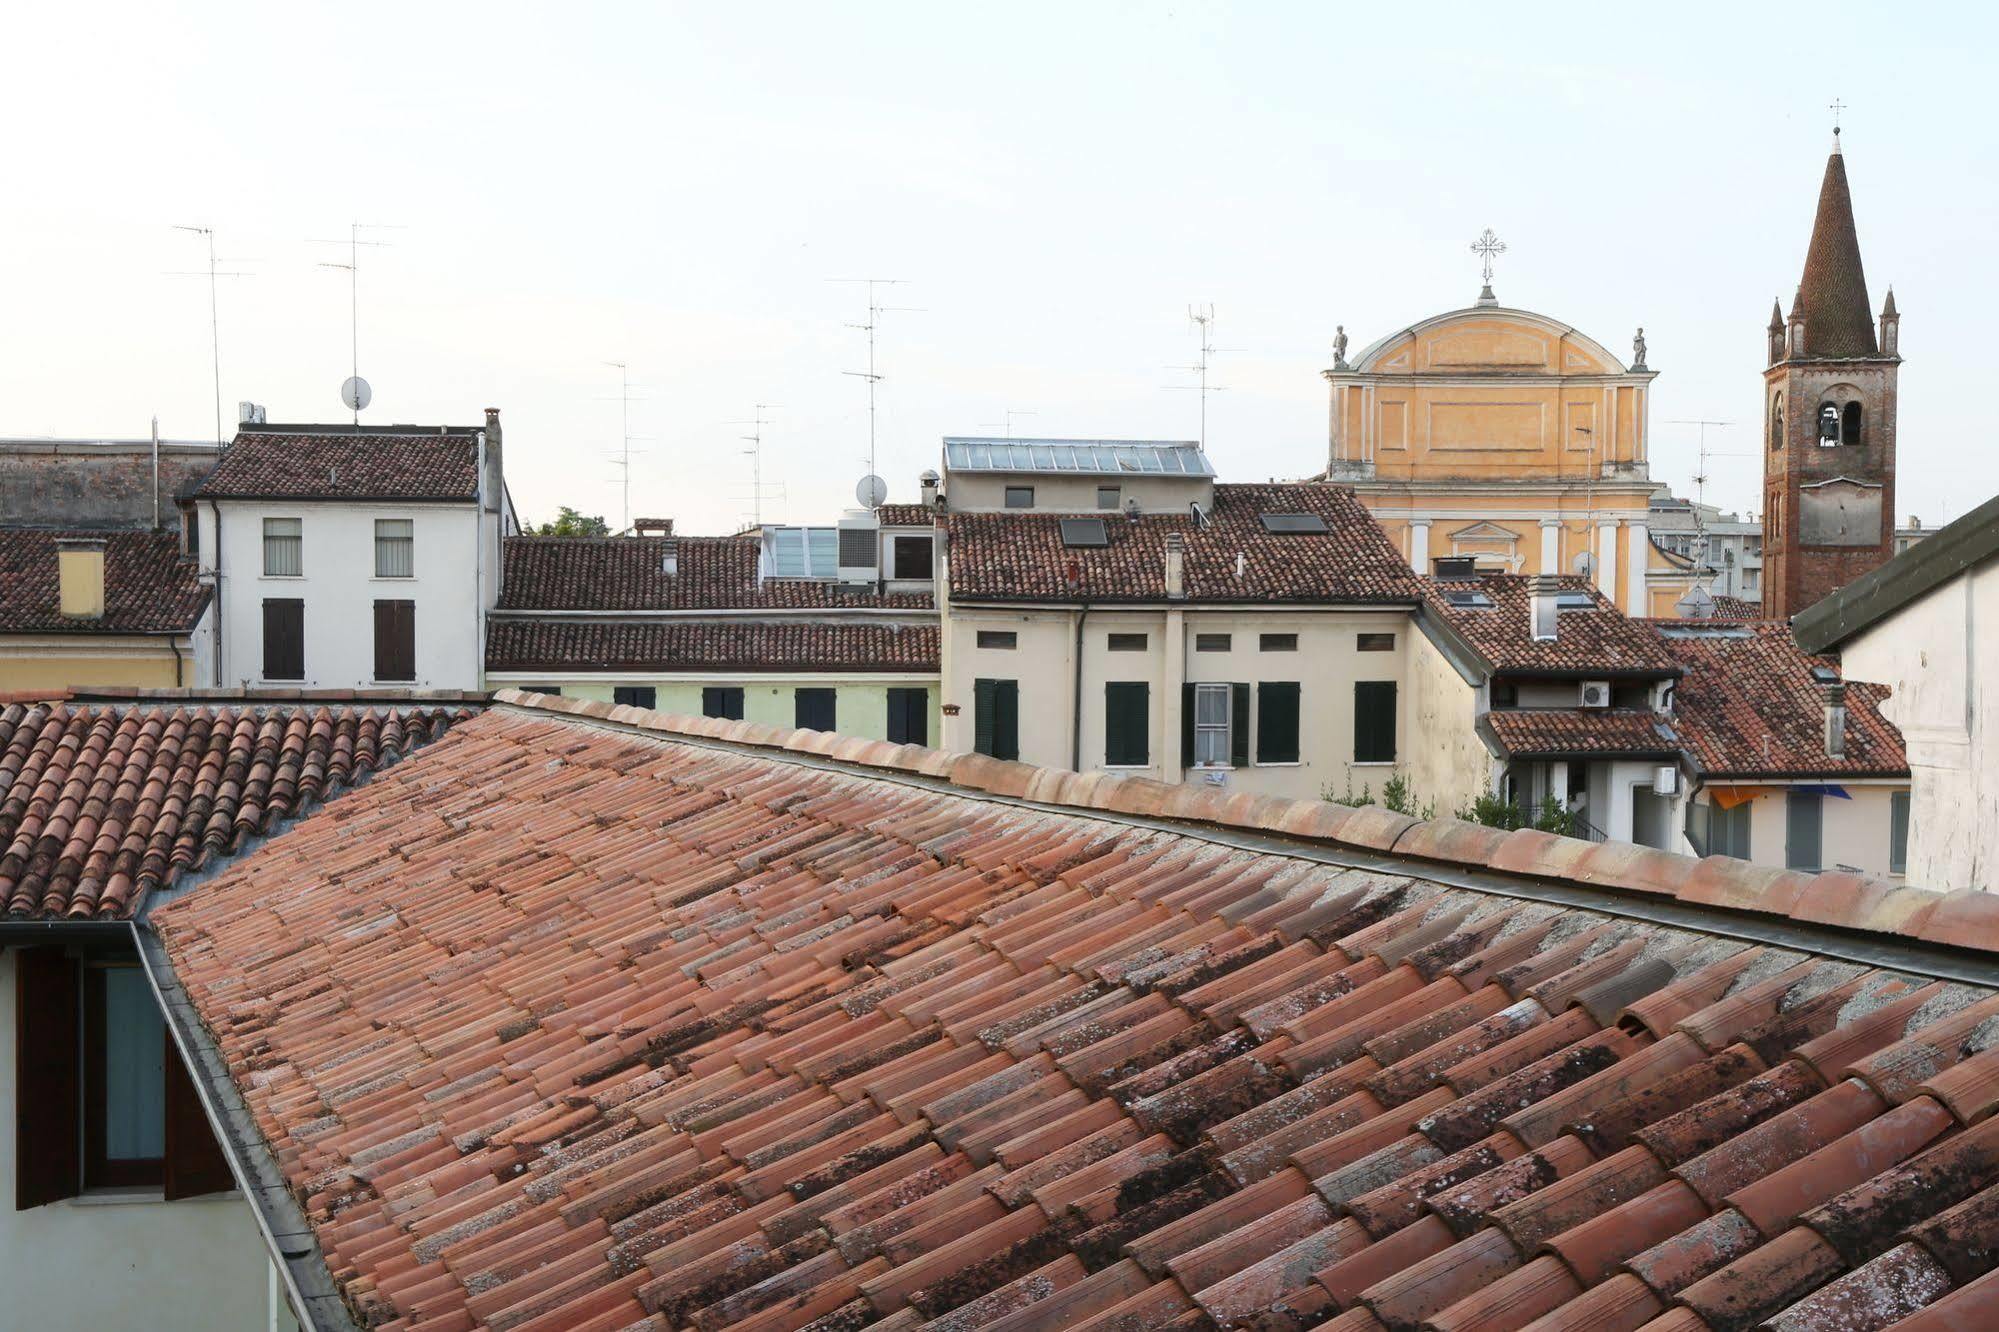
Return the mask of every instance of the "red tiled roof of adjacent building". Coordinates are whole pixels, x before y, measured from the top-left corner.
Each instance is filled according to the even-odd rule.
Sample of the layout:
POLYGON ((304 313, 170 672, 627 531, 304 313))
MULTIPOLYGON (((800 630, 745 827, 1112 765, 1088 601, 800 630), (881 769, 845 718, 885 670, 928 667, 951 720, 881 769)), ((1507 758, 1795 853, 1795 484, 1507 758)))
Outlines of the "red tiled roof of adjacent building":
POLYGON ((827 580, 758 577, 762 541, 754 534, 724 537, 621 537, 599 538, 513 537, 504 542, 500 609, 594 611, 630 611, 860 608, 929 609, 934 601, 928 592, 877 593, 872 587, 856 589, 827 580), (664 572, 667 550, 674 552, 676 573, 664 572))
POLYGON ((1710 619, 1726 621, 1758 620, 1764 617, 1760 601, 1725 595, 1713 596, 1713 614, 1710 619))
POLYGON ((1990 1297, 1999 1183, 1999 995, 1922 975, 1925 954, 1903 952, 1891 972, 1839 957, 1843 927, 1999 955, 1999 897, 1953 894, 1332 806, 1043 769, 874 742, 553 699, 486 713, 153 916, 175 975, 227 1064, 361 1323, 401 1328, 608 1329, 1026 1329, 1535 1327, 1820 1328, 1836 1309, 1869 1308, 1873 1326, 1990 1297), (1657 924, 1654 902, 1729 917, 1721 935, 1657 924), (1258 830, 1263 850, 1204 835, 1207 824, 1258 830), (1544 901, 1528 888, 1546 878, 1592 888, 1544 901), (1782 926, 1763 944, 1735 938, 1761 918, 1782 926))
POLYGON ((336 427, 315 427, 310 431, 240 431, 212 472, 188 493, 199 498, 236 499, 403 501, 475 501, 478 495, 478 443, 476 431, 459 429, 440 432, 364 430, 358 433, 336 427))
POLYGON ((929 506, 918 503, 882 504, 874 510, 879 521, 883 526, 932 526, 937 516, 936 511, 929 506))
POLYGON ((1815 670, 1837 675, 1837 657, 1809 655, 1798 645, 1787 622, 1759 621, 1702 627, 1703 621, 1649 621, 1686 672, 1676 692, 1677 727, 1691 757, 1705 775, 1715 777, 1908 776, 1908 761, 1900 732, 1879 710, 1890 691, 1877 683, 1847 682, 1844 696, 1847 713, 1844 757, 1834 760, 1825 754, 1823 683, 1814 677, 1815 670))
POLYGON ((1611 604, 1584 578, 1566 576, 1558 580, 1560 593, 1589 599, 1589 606, 1565 607, 1558 612, 1557 638, 1540 642, 1532 636, 1531 577, 1516 575, 1483 575, 1475 579, 1424 578, 1424 613, 1445 624, 1497 674, 1546 674, 1575 677, 1594 675, 1631 675, 1670 676, 1678 667, 1652 631, 1611 604), (1453 594, 1475 594, 1490 605, 1459 605, 1450 600, 1453 594))
POLYGON ((1483 720, 1506 754, 1518 758, 1605 756, 1642 757, 1679 755, 1679 745, 1672 726, 1649 709, 1577 709, 1504 709, 1487 712, 1483 720))
POLYGON ((210 590, 199 582, 194 561, 182 558, 175 535, 145 531, 59 531, 23 528, 0 528, 0 633, 156 634, 187 633, 195 627, 208 603, 210 590), (77 619, 61 615, 57 543, 64 538, 84 538, 104 541, 104 615, 95 619, 77 619))
POLYGON ((1191 602, 1414 603, 1419 595, 1415 575, 1349 489, 1323 484, 1217 484, 1204 522, 1187 513, 1129 515, 1110 511, 1075 515, 1030 511, 950 513, 944 516, 952 598, 966 601, 1091 602, 1160 602, 1165 600, 1165 546, 1169 533, 1185 540, 1185 600, 1191 602), (1107 543, 1099 547, 1066 547, 1060 526, 1065 517, 1102 520, 1107 543), (1260 521, 1265 514, 1309 514, 1324 520, 1325 533, 1271 533, 1260 521))
POLYGON ((848 670, 937 671, 941 657, 937 624, 847 623, 801 620, 717 621, 571 620, 497 617, 489 620, 486 665, 491 671, 650 669, 668 672, 692 669, 747 671, 848 670))
POLYGON ((459 711, 430 708, 399 710, 305 705, 198 706, 16 703, 0 708, 0 923, 21 919, 103 920, 129 917, 142 906, 149 891, 170 886, 181 875, 229 853, 441 733, 459 711))

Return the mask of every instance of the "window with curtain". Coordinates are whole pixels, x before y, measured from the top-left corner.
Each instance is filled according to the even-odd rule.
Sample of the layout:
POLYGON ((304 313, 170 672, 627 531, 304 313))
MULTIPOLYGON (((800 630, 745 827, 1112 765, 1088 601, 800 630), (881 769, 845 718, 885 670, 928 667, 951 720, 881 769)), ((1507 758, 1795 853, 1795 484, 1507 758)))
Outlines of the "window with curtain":
POLYGON ((1231 761, 1231 689, 1227 683, 1204 683, 1195 685, 1194 705, 1195 737, 1195 762, 1197 766, 1227 767, 1231 761))
POLYGON ((379 578, 410 578, 414 576, 413 561, 413 519, 377 519, 374 524, 375 536, 375 576, 379 578))
POLYGON ((1889 862, 1889 871, 1893 874, 1906 874, 1907 851, 1911 804, 1911 792, 1906 791, 1891 792, 1889 862))
POLYGON ((302 519, 293 518, 264 518, 263 523, 263 571, 266 577, 302 577, 302 519))

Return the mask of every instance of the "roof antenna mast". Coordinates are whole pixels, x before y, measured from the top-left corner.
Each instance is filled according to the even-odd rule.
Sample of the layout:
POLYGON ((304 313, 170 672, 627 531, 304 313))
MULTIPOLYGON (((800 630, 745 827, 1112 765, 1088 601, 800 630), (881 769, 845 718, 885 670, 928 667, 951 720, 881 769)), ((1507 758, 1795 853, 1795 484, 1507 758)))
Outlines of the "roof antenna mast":
POLYGON ((867 475, 878 475, 876 460, 877 448, 877 412, 876 387, 883 377, 877 370, 876 353, 876 332, 881 314, 892 312, 922 312, 918 307, 892 307, 879 304, 877 288, 890 285, 905 285, 907 280, 872 278, 859 279, 839 278, 828 281, 849 284, 863 284, 867 287, 868 302, 866 323, 845 325, 867 333, 868 361, 866 371, 842 371, 845 375, 865 379, 868 389, 869 436, 867 458, 867 475))
POLYGON ((358 374, 358 249, 363 248, 389 248, 390 242, 380 240, 361 241, 360 234, 363 230, 373 231, 403 229, 396 224, 366 224, 355 221, 350 224, 350 235, 346 240, 312 239, 309 243, 348 246, 350 257, 347 263, 321 261, 318 267, 348 271, 350 282, 350 311, 351 377, 342 387, 342 401, 353 411, 353 423, 358 428, 360 411, 367 406, 372 396, 370 386, 358 374))
POLYGON ((620 534, 625 534, 631 530, 630 499, 630 486, 633 451, 632 444, 635 439, 643 440, 651 437, 633 435, 630 430, 629 405, 634 400, 628 374, 628 364, 622 361, 604 361, 605 366, 618 369, 620 373, 620 392, 615 398, 598 400, 618 401, 621 406, 620 450, 611 459, 620 472, 622 508, 620 534))
POLYGON ((211 302, 211 341, 213 372, 216 441, 219 447, 223 444, 219 354, 219 320, 217 280, 223 277, 235 278, 253 276, 248 272, 220 271, 215 250, 215 233, 211 227, 175 224, 172 229, 200 235, 205 239, 207 247, 207 267, 205 271, 174 272, 172 276, 206 276, 209 282, 211 302))
POLYGON ((1197 374, 1197 383, 1193 385, 1172 385, 1171 388, 1197 390, 1199 395, 1199 442, 1204 454, 1206 447, 1206 401, 1209 393, 1227 391, 1226 386, 1211 384, 1209 378, 1211 360, 1217 349, 1212 344, 1212 330, 1215 323, 1215 313, 1213 303, 1203 305, 1188 305, 1188 319, 1199 331, 1197 363, 1168 367, 1197 374))
POLYGON ((767 489, 761 475, 762 432, 769 420, 765 413, 774 408, 774 404, 759 402, 754 405, 753 418, 728 422, 727 424, 751 426, 751 432, 738 437, 750 446, 742 452, 751 460, 751 528, 761 528, 761 506, 765 498, 782 496, 785 491, 781 482, 767 489))

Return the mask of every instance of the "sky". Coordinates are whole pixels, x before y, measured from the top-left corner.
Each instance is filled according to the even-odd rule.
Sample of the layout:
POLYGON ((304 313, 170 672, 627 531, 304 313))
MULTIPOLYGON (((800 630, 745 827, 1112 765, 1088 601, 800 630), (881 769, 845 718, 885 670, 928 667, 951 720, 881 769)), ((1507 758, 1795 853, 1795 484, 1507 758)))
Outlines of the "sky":
POLYGON ((1758 417, 1769 305, 1797 286, 1837 100, 1873 305, 1892 282, 1903 317, 1898 509, 1935 525, 1999 491, 1987 393, 1999 174, 1986 81, 1998 21, 1991 6, 1452 6, 1072 4, 481 4, 35 5, 12 13, 0 62, 8 201, 0 213, 0 435, 81 437, 214 436, 208 281, 204 240, 175 226, 212 226, 226 277, 218 283, 223 430, 248 398, 276 421, 339 420, 352 334, 342 239, 361 221, 358 362, 375 395, 364 421, 472 424, 502 408, 509 487, 529 521, 568 505, 621 520, 621 361, 630 368, 630 510, 694 533, 732 531, 756 513, 745 423, 764 402, 762 518, 828 522, 849 504, 868 461, 866 287, 839 279, 882 278, 876 468, 902 500, 951 434, 1015 435, 1186 439, 1200 431, 1190 306, 1215 310, 1206 444, 1224 480, 1306 476, 1324 466, 1330 339, 1343 324, 1354 348, 1476 297, 1479 273, 1469 242, 1488 226, 1507 242, 1494 282, 1501 301, 1562 319, 1623 356, 1644 326, 1654 381, 1651 474, 1693 492, 1700 419, 1710 419, 1707 498, 1742 511, 1758 507, 1758 417))

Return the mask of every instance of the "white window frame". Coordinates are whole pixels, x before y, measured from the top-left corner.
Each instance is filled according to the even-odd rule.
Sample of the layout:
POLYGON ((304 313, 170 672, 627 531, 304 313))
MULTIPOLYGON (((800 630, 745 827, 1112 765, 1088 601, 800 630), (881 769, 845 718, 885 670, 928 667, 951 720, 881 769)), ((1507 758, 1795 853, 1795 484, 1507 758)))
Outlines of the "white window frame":
POLYGON ((261 558, 262 576, 269 578, 303 578, 303 519, 295 516, 267 516, 262 519, 261 530, 262 543, 261 558), (274 571, 272 557, 272 539, 291 541, 294 567, 288 571, 274 571), (291 531, 274 531, 274 525, 291 525, 291 531))
POLYGON ((378 579, 389 579, 403 581, 414 579, 414 520, 410 518, 376 518, 374 522, 374 576, 378 579), (392 543, 398 542, 405 543, 407 554, 407 573, 385 573, 383 558, 385 540, 392 543), (401 525, 403 536, 385 535, 384 527, 401 525))
POLYGON ((1232 723, 1233 701, 1232 686, 1228 683, 1196 683, 1194 687, 1195 767, 1205 769, 1233 768, 1233 748, 1232 723), (1203 704, 1209 699, 1219 699, 1220 722, 1203 721, 1203 704))

